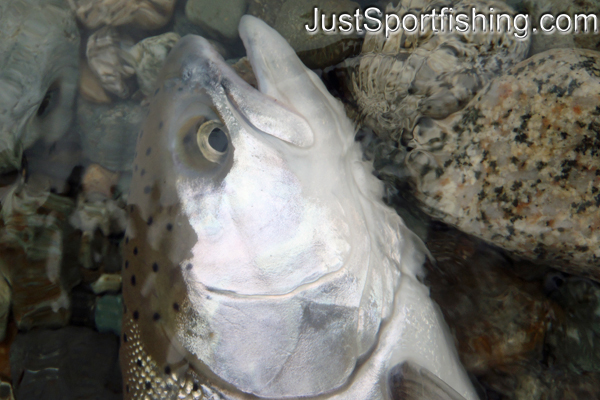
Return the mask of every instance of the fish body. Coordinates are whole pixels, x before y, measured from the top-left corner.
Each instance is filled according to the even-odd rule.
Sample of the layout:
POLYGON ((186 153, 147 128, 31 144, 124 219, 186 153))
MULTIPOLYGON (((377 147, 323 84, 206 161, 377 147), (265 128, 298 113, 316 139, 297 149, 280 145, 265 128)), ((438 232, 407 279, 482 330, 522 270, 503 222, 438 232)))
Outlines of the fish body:
POLYGON ((381 202, 382 183, 372 176, 370 165, 362 161, 360 148, 354 141, 354 129, 341 104, 329 94, 318 77, 303 65, 287 42, 275 31, 254 17, 243 17, 239 29, 258 82, 258 91, 239 78, 203 37, 183 37, 168 56, 146 120, 139 135, 128 206, 129 220, 125 242, 123 275, 125 307, 121 355, 125 394, 128 399, 222 398, 227 399, 358 399, 425 398, 399 395, 395 389, 414 371, 452 398, 476 398, 454 350, 439 313, 428 296, 428 289, 417 280, 425 254, 421 246, 396 213, 381 202), (392 380, 389 373, 408 360, 416 368, 398 369, 392 380))
POLYGON ((75 20, 66 2, 61 0, 7 0, 0 3, 0 172, 7 172, 21 167, 22 152, 40 139, 49 144, 57 140, 68 130, 73 112, 73 103, 77 89, 79 53, 79 33, 75 20))

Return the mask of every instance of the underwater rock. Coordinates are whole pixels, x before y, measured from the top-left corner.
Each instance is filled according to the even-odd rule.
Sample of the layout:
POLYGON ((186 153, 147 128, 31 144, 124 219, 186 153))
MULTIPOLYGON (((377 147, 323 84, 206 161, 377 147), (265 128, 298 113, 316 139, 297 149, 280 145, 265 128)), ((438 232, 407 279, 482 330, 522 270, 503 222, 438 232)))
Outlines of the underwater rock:
POLYGON ((7 325, 9 318, 10 309, 11 301, 11 288, 10 286, 4 277, 0 277, 0 342, 4 340, 6 333, 7 325))
POLYGON ((287 0, 249 0, 247 14, 254 16, 262 20, 271 26, 274 26, 278 15, 283 4, 287 0))
POLYGON ((83 176, 82 183, 83 193, 87 201, 102 200, 111 199, 115 193, 115 189, 119 181, 120 173, 110 171, 97 164, 90 164, 87 168, 83 176))
POLYGON ((468 371, 476 375, 483 375, 492 370, 510 372, 514 367, 528 360, 542 360, 545 334, 554 321, 554 309, 552 304, 545 296, 539 283, 526 281, 516 276, 512 269, 521 269, 500 253, 483 242, 438 223, 429 230, 426 244, 435 260, 434 264, 429 263, 427 278, 431 288, 431 297, 442 306, 442 311, 455 337, 460 358, 468 371))
POLYGON ((38 139, 42 139, 47 143, 52 143, 61 137, 67 130, 70 124, 73 112, 73 103, 77 89, 79 33, 74 19, 66 3, 59 0, 50 1, 40 0, 5 0, 0 3, 0 70, 0 172, 2 173, 21 168, 23 150, 33 145, 38 139))
MULTIPOLYGON (((600 37, 593 32, 593 23, 591 19, 588 22, 589 33, 585 34, 582 32, 584 25, 584 17, 578 19, 579 32, 575 33, 573 32, 575 24, 574 16, 578 14, 583 15, 597 14, 600 9, 600 2, 596 0, 565 1, 561 0, 518 0, 514 3, 523 10, 522 12, 528 13, 533 27, 537 28, 538 34, 532 35, 532 44, 531 55, 555 48, 584 48, 594 50, 600 49, 600 37), (571 19, 571 30, 567 33, 562 33, 555 28, 553 32, 549 34, 545 33, 540 29, 539 24, 540 18, 545 14, 550 14, 552 18, 546 17, 545 22, 546 27, 556 26, 557 22, 555 18, 562 14, 567 14, 571 19)), ((558 24, 563 29, 567 29, 567 19, 563 17, 558 20, 558 24)))
POLYGON ((185 7, 185 13, 189 20, 202 28, 205 32, 218 39, 223 39, 228 41, 232 41, 238 38, 238 27, 241 17, 245 14, 247 7, 247 0, 221 0, 217 2, 212 0, 188 0, 185 7))
POLYGON ((90 285, 92 290, 95 294, 99 294, 110 291, 114 292, 118 292, 121 288, 122 280, 121 274, 102 274, 98 279, 90 285))
POLYGON ((157 29, 163 26, 170 20, 176 1, 176 0, 68 0, 69 4, 76 15, 79 21, 89 29, 95 29, 103 25, 115 26, 124 25, 131 25, 138 28, 149 30, 157 29))
MULTIPOLYGON (((511 33, 468 32, 462 33, 455 30, 442 34, 434 34, 429 25, 425 32, 407 33, 400 29, 386 38, 384 32, 366 34, 361 55, 354 59, 347 60, 337 68, 341 81, 351 95, 360 115, 359 121, 382 137, 400 141, 405 134, 410 134, 419 118, 424 116, 439 120, 463 108, 488 81, 526 57, 529 49, 529 38, 519 39, 511 33)), ((478 0, 464 0, 451 5, 455 13, 470 13, 473 7, 485 14, 490 7, 494 7, 494 13, 505 13, 514 14, 514 10, 502 2, 478 0)), ((401 1, 395 8, 390 2, 385 13, 393 12, 399 15, 429 13, 432 8, 440 9, 441 4, 436 2, 413 2, 401 1)))
POLYGON ((408 146, 410 151, 405 162, 415 184, 414 194, 425 211, 465 232, 482 238, 509 251, 514 255, 550 265, 570 273, 600 279, 598 264, 600 257, 600 170, 598 166, 600 151, 600 53, 582 49, 555 49, 537 55, 513 67, 494 80, 473 99, 465 109, 441 121, 425 118, 421 119, 408 146))
POLYGON ((80 230, 82 235, 79 253, 79 262, 85 269, 96 269, 101 267, 107 272, 112 272, 120 270, 120 252, 117 243, 122 236, 126 225, 126 218, 125 205, 122 199, 107 199, 92 201, 88 201, 81 195, 77 203, 77 207, 69 219, 70 224, 80 230))
POLYGON ((84 327, 67 327, 59 330, 38 330, 18 334, 11 348, 10 360, 15 393, 17 400, 76 400, 89 399, 116 400, 121 399, 121 382, 118 361, 118 341, 113 334, 103 334, 84 327))
POLYGON ((0 400, 15 400, 11 383, 3 380, 1 380, 0 383, 0 400))
POLYGON ((569 370, 579 373, 586 373, 591 372, 600 373, 600 285, 596 283, 583 278, 562 276, 554 274, 548 278, 547 287, 549 297, 558 303, 564 309, 564 315, 559 322, 553 324, 552 328, 547 335, 546 342, 554 364, 568 365, 569 370))
POLYGON ((84 157, 92 162, 112 171, 131 171, 135 148, 136 139, 139 132, 144 112, 143 108, 138 102, 130 100, 107 105, 92 104, 79 97, 77 104, 77 126, 81 139, 81 144, 84 157))
MULTIPOLYGON (((352 14, 359 8, 358 3, 348 0, 297 0, 295 1, 288 1, 283 4, 277 14, 277 18, 273 27, 287 40, 306 66, 313 69, 326 67, 337 64, 346 58, 358 54, 363 40, 354 32, 350 34, 328 34, 319 29, 317 33, 311 34, 305 29, 305 24, 313 25, 315 7, 325 11, 329 17, 332 13, 338 15, 344 12, 352 14)), ((328 25, 332 22, 330 16, 328 25)))
POLYGON ((180 38, 178 34, 173 32, 169 32, 164 34, 147 38, 139 42, 126 52, 132 57, 126 59, 130 62, 129 63, 135 70, 137 81, 140 89, 144 95, 149 96, 154 92, 156 80, 165 59, 170 50, 180 38))
POLYGON ((97 298, 95 309, 95 324, 98 331, 102 333, 112 333, 117 336, 121 336, 121 331, 123 312, 123 304, 121 295, 107 294, 97 298))
POLYGON ((98 104, 110 104, 112 101, 102 86, 99 79, 88 66, 87 61, 81 61, 80 71, 79 90, 80 95, 86 100, 98 104))
POLYGON ((233 64, 231 65, 233 70, 245 81, 252 86, 256 88, 258 87, 257 79, 253 72, 252 67, 247 57, 243 57, 233 64))
POLYGON ((86 54, 89 66, 92 71, 98 78, 103 88, 121 98, 128 98, 132 93, 134 89, 130 78, 135 74, 135 69, 124 60, 124 55, 127 54, 123 47, 127 48, 132 46, 134 42, 127 38, 122 36, 115 28, 109 27, 104 27, 93 33, 88 39, 86 50, 86 54))
POLYGON ((12 312, 19 329, 26 330, 35 327, 55 327, 67 325, 69 319, 70 307, 68 293, 76 277, 71 272, 72 267, 63 254, 69 240, 66 220, 74 205, 71 199, 53 194, 43 190, 37 190, 30 185, 17 185, 5 200, 2 210, 2 224, 0 228, 0 269, 12 288, 13 293, 12 312))

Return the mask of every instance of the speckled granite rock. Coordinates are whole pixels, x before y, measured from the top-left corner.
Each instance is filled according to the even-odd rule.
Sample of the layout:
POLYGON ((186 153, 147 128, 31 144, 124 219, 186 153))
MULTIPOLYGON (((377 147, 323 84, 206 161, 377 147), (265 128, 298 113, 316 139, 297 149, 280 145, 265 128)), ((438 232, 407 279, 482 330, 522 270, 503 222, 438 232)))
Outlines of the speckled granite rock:
POLYGON ((143 116, 143 108, 136 101, 129 101, 106 105, 93 104, 79 97, 77 104, 77 128, 81 138, 83 154, 88 160, 99 164, 105 168, 114 171, 124 171, 131 170, 137 137, 143 116))
POLYGON ((218 1, 206 0, 188 0, 185 9, 186 16, 195 24, 201 27, 207 33, 218 39, 223 39, 228 41, 232 41, 238 38, 238 27, 240 19, 245 13, 247 9, 247 0, 222 0, 218 1))
POLYGON ((118 362, 118 340, 113 334, 101 334, 87 328, 77 327, 69 327, 57 330, 37 330, 27 333, 18 334, 11 348, 11 368, 13 372, 13 384, 17 400, 74 400, 89 399, 116 400, 121 398, 121 381, 118 362))
POLYGON ((291 0, 284 3, 279 10, 276 20, 273 26, 290 44, 296 52, 304 64, 310 68, 325 68, 338 63, 348 57, 358 54, 363 40, 355 34, 326 34, 320 30, 314 34, 309 34, 305 28, 305 24, 313 25, 315 7, 325 11, 329 15, 333 13, 338 14, 344 12, 353 14, 359 6, 356 2, 348 0, 291 0))
POLYGON ((249 3, 247 13, 257 17, 264 21, 269 25, 274 26, 275 22, 283 4, 287 0, 249 0, 248 3, 249 3))
POLYGON ((600 280, 600 168, 600 53, 581 49, 556 49, 535 56, 515 66, 493 81, 476 96, 464 110, 441 121, 426 118, 421 119, 410 142, 406 164, 415 182, 415 196, 426 210, 434 216, 464 231, 489 241, 519 256, 551 265, 564 271, 600 280))

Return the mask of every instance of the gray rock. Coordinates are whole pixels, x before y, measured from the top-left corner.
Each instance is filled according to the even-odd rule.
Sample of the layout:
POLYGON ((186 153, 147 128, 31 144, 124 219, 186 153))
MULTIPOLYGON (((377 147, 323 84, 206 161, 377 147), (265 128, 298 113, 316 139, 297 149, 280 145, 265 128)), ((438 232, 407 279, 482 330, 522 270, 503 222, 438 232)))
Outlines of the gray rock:
POLYGON ((245 14, 247 7, 247 0, 222 0, 218 1, 208 0, 188 0, 185 9, 186 16, 195 24, 199 26, 208 33, 216 38, 232 41, 238 38, 238 27, 241 17, 245 14))
POLYGON ((320 30, 314 34, 309 34, 305 28, 305 24, 313 25, 315 7, 326 11, 327 15, 345 13, 353 14, 359 6, 356 2, 348 0, 288 0, 281 6, 274 27, 290 44, 303 62, 310 68, 324 68, 338 63, 348 57, 358 54, 363 41, 355 34, 326 34, 320 30))
POLYGON ((83 153, 84 157, 91 161, 99 164, 112 171, 122 171, 131 170, 137 136, 139 132, 143 115, 143 109, 136 101, 125 101, 108 105, 100 105, 91 103, 79 98, 77 104, 77 128, 80 134, 83 153))
POLYGON ((118 359, 118 340, 114 335, 98 333, 88 328, 76 327, 69 327, 59 330, 40 330, 18 334, 10 349, 10 361, 16 400, 93 400, 116 400, 122 398, 119 392, 121 387, 118 359))

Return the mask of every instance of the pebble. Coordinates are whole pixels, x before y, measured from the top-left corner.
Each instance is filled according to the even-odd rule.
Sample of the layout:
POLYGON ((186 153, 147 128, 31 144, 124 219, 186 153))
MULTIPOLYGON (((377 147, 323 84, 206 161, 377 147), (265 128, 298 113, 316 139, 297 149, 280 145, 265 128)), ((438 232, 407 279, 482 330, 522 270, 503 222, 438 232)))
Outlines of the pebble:
POLYGON ((180 38, 178 34, 173 32, 169 32, 164 34, 147 38, 139 42, 126 52, 131 55, 131 59, 128 58, 129 63, 135 70, 137 81, 140 89, 143 94, 147 96, 154 94, 156 81, 165 59, 170 50, 180 38))
POLYGON ((88 39, 86 49, 86 55, 89 67, 99 80, 102 87, 107 91, 123 99, 128 98, 133 92, 135 88, 130 78, 135 74, 135 69, 122 59, 126 53, 122 47, 130 47, 134 44, 132 40, 121 35, 118 30, 112 27, 106 26, 93 33, 88 39))
POLYGON ((113 172, 97 164, 90 164, 87 168, 83 176, 82 182, 82 186, 85 198, 89 201, 99 200, 103 200, 112 198, 115 192, 115 188, 119 181, 120 175, 118 172, 113 172))
POLYGON ((121 274, 102 274, 96 281, 91 284, 92 291, 96 294, 101 294, 105 292, 118 292, 121 288, 122 281, 121 274))
POLYGON ((121 330, 123 311, 123 304, 121 295, 106 294, 106 295, 97 298, 95 310, 95 324, 98 331, 102 333, 112 333, 119 337, 121 334, 121 330))
POLYGON ((83 25, 92 30, 105 25, 113 26, 128 25, 143 29, 150 30, 161 28, 169 21, 172 15, 176 0, 138 0, 134 1, 128 0, 68 0, 69 4, 79 20, 83 25))
POLYGON ((81 60, 80 66, 79 93, 86 100, 98 104, 110 104, 112 101, 102 86, 97 76, 92 71, 85 60, 81 60))

